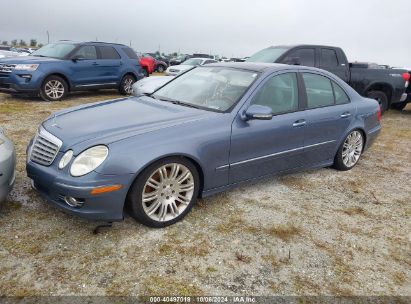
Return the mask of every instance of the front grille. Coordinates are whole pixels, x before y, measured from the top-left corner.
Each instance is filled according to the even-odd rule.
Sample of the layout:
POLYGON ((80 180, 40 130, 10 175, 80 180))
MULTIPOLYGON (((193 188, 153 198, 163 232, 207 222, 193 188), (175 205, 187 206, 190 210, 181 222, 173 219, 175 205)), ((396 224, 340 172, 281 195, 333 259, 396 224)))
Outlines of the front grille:
POLYGON ((34 140, 31 150, 30 158, 32 161, 42 165, 48 166, 52 164, 60 149, 62 145, 62 141, 41 127, 34 140))
POLYGON ((0 73, 11 73, 14 69, 16 65, 17 64, 0 64, 0 73))

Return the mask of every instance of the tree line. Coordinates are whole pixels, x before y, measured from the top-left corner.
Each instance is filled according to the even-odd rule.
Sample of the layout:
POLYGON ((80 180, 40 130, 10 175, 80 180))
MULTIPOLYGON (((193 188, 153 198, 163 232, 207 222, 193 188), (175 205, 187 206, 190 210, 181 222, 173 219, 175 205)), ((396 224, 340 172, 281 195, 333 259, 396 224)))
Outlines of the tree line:
POLYGON ((20 40, 16 39, 10 41, 10 43, 9 45, 9 41, 5 40, 4 40, 0 43, 4 46, 12 45, 10 46, 17 47, 24 47, 39 48, 43 46, 43 44, 42 43, 38 43, 37 39, 32 38, 28 43, 25 40, 21 39, 20 40))

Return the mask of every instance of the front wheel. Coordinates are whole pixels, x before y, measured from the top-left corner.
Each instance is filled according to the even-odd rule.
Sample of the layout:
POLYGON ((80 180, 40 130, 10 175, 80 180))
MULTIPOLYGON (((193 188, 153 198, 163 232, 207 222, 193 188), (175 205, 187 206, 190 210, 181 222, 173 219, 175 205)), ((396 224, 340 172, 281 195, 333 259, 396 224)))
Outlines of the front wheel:
POLYGON ((136 180, 131 188, 128 197, 128 204, 131 216, 141 223, 147 226, 157 228, 164 227, 175 223, 183 218, 190 210, 197 200, 199 189, 199 176, 196 168, 189 160, 179 157, 173 157, 161 160, 151 165, 144 170, 136 180))
POLYGON ((377 100, 380 106, 381 110, 381 114, 383 114, 387 109, 388 111, 388 98, 386 94, 384 92, 380 91, 371 91, 367 93, 367 97, 377 100))
POLYGON ((358 130, 354 130, 348 135, 342 144, 339 148, 335 157, 334 163, 334 167, 338 170, 342 171, 346 171, 352 169, 358 162, 362 153, 364 144, 364 138, 362 132, 358 130))
POLYGON ((62 78, 58 76, 49 76, 43 83, 40 90, 40 95, 43 100, 48 101, 59 101, 63 99, 67 94, 68 88, 66 81, 62 78))
POLYGON ((123 95, 131 95, 133 92, 132 87, 136 80, 135 79, 132 75, 125 75, 122 80, 120 84, 119 92, 123 95))

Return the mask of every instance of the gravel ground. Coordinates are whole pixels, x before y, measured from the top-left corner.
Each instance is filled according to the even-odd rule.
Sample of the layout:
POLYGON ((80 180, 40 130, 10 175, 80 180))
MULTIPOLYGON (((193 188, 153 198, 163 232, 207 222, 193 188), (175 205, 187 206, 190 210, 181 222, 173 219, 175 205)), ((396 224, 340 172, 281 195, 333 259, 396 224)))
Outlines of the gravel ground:
POLYGON ((383 131, 374 146, 364 154, 358 166, 348 172, 338 172, 329 168, 274 178, 239 188, 202 200, 182 222, 164 229, 149 229, 133 221, 130 217, 97 235, 91 234, 96 223, 70 216, 50 206, 31 189, 25 173, 25 148, 40 122, 56 110, 88 102, 119 97, 115 91, 76 94, 63 102, 48 103, 33 99, 14 98, 0 93, 0 123, 16 145, 18 160, 16 186, 0 212, 0 295, 19 296, 50 295, 273 295, 411 295, 411 190, 409 184, 411 176, 411 106, 403 112, 389 111, 382 119, 383 131))

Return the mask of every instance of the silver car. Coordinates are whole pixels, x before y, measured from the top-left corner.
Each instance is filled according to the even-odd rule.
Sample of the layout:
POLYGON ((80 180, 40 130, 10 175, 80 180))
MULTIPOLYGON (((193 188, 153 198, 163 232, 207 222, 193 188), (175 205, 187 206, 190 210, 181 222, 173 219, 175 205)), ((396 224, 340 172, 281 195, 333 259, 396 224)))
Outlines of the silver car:
POLYGON ((15 168, 16 158, 14 146, 12 142, 6 137, 2 128, 0 126, 0 202, 4 201, 11 190, 13 186, 15 179, 15 168))

